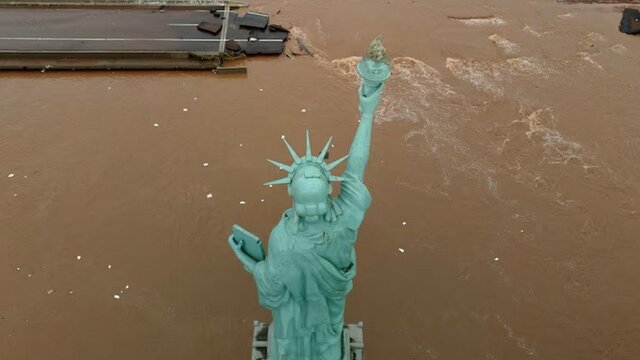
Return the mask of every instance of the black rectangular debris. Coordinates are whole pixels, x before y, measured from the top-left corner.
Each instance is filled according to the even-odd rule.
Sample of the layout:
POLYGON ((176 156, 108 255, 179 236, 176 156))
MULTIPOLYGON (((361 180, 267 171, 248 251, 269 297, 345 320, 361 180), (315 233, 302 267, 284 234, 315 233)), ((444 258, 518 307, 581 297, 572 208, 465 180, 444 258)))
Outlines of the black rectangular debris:
POLYGON ((220 22, 202 22, 197 25, 198 30, 210 33, 216 35, 219 33, 222 27, 222 23, 220 22))
POLYGON ((281 54, 284 50, 284 41, 275 39, 271 40, 264 40, 248 41, 245 46, 244 51, 246 55, 273 54, 281 54))
POLYGON ((624 33, 629 34, 635 35, 636 34, 640 34, 640 12, 638 9, 628 8, 624 8, 623 15, 619 26, 619 30, 624 33))
POLYGON ((249 27, 253 28, 264 29, 268 26, 269 22, 269 15, 255 12, 247 12, 244 16, 239 19, 239 25, 243 27, 249 27))

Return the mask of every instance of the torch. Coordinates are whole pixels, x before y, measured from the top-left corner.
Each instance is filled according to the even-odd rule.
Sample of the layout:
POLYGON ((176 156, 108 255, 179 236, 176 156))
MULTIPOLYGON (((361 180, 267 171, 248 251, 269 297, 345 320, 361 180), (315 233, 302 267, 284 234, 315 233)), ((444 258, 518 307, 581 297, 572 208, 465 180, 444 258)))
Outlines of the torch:
POLYGON ((389 78, 391 73, 390 62, 385 49, 379 36, 371 42, 368 52, 367 52, 357 66, 357 71, 362 80, 363 91, 363 95, 367 97, 377 90, 379 86, 389 78))

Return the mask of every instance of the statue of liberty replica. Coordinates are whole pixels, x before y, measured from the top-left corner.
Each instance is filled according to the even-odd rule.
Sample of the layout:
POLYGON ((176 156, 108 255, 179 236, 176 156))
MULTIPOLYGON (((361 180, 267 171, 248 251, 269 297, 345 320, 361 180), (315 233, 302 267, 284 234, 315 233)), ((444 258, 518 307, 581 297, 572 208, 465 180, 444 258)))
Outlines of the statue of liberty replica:
POLYGON ((298 155, 284 138, 293 162, 289 164, 268 160, 287 173, 287 177, 269 182, 264 185, 286 185, 293 205, 283 213, 269 237, 268 256, 264 256, 260 239, 236 225, 228 240, 232 249, 247 271, 253 275, 261 305, 271 310, 273 320, 268 330, 267 355, 268 360, 341 360, 350 358, 343 342, 345 299, 351 289, 356 270, 355 244, 358 230, 372 199, 364 183, 365 172, 369 157, 373 119, 385 82, 390 75, 390 64, 380 39, 376 38, 371 44, 369 51, 356 66, 362 81, 359 91, 360 121, 348 155, 327 164, 324 159, 331 144, 331 137, 318 155, 314 157, 308 130, 306 136, 306 151, 304 155, 298 155), (334 168, 346 159, 346 170, 339 176, 330 173, 334 168), (340 193, 332 197, 332 185, 335 181, 340 183, 340 193))

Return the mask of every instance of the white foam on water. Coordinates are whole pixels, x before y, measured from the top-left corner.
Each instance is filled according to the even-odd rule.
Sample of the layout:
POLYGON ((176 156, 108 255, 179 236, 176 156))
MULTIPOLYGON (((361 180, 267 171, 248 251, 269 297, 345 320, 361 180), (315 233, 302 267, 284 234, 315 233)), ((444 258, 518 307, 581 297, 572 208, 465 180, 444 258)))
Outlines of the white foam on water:
POLYGON ((581 59, 593 66, 599 69, 599 70, 603 70, 603 67, 597 62, 592 58, 592 54, 590 54, 586 52, 579 52, 578 55, 581 59))
POLYGON ((453 75, 460 79, 468 82, 478 89, 495 95, 500 96, 504 94, 504 89, 500 84, 503 80, 503 75, 493 63, 486 63, 473 60, 465 60, 453 58, 446 58, 446 68, 453 73, 453 75))
POLYGON ((545 148, 546 159, 549 163, 556 164, 566 164, 573 159, 577 160, 582 164, 584 161, 583 147, 579 143, 566 139, 554 128, 556 124, 556 119, 551 109, 547 107, 538 109, 530 113, 523 120, 515 120, 514 123, 521 122, 528 125, 528 129, 525 133, 528 139, 535 143, 538 143, 545 148))
POLYGON ((513 81, 514 76, 523 77, 538 77, 545 78, 556 72, 547 63, 539 59, 531 57, 518 57, 508 59, 504 61, 480 61, 472 59, 467 60, 452 58, 447 58, 446 63, 446 67, 453 75, 462 80, 469 82, 477 89, 498 97, 505 95, 505 85, 513 81))
POLYGON ((500 316, 501 315, 496 314, 495 316, 498 322, 503 328, 506 332, 507 337, 513 341, 518 348, 524 351, 527 355, 532 356, 537 356, 537 351, 535 346, 531 344, 525 339, 517 336, 513 330, 500 316))
POLYGON ((511 41, 496 34, 489 35, 489 40, 502 50, 505 54, 509 55, 513 55, 519 52, 520 48, 519 45, 511 41))
POLYGON ((524 32, 539 38, 542 36, 539 32, 535 30, 531 27, 529 25, 525 25, 522 30, 524 32))
POLYGON ((611 45, 610 50, 613 51, 613 52, 621 55, 626 53, 628 49, 623 45, 621 44, 616 44, 612 46, 611 45))

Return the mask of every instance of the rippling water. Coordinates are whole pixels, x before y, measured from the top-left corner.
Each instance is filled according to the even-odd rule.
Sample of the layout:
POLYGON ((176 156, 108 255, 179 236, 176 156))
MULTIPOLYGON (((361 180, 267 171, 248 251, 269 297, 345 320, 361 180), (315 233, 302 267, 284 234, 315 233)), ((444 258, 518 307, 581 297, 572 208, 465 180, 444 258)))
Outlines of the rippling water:
POLYGON ((367 183, 375 200, 358 238, 359 273, 347 306, 347 322, 364 321, 367 359, 636 359, 640 353, 640 295, 634 275, 640 271, 640 188, 640 113, 636 106, 640 81, 640 39, 618 33, 619 9, 614 6, 564 5, 538 0, 525 4, 509 1, 294 1, 252 2, 252 9, 276 15, 274 21, 291 27, 315 51, 315 57, 249 59, 249 76, 214 76, 208 73, 4 73, 0 79, 0 359, 249 359, 252 320, 270 318, 257 304, 253 282, 227 250, 226 237, 235 222, 265 237, 289 202, 284 190, 260 185, 279 175, 264 159, 288 159, 280 138, 284 134, 294 147, 301 147, 308 128, 317 144, 334 134, 333 159, 347 152, 357 124, 356 63, 373 37, 379 33, 393 58, 393 71, 377 114, 367 183))

